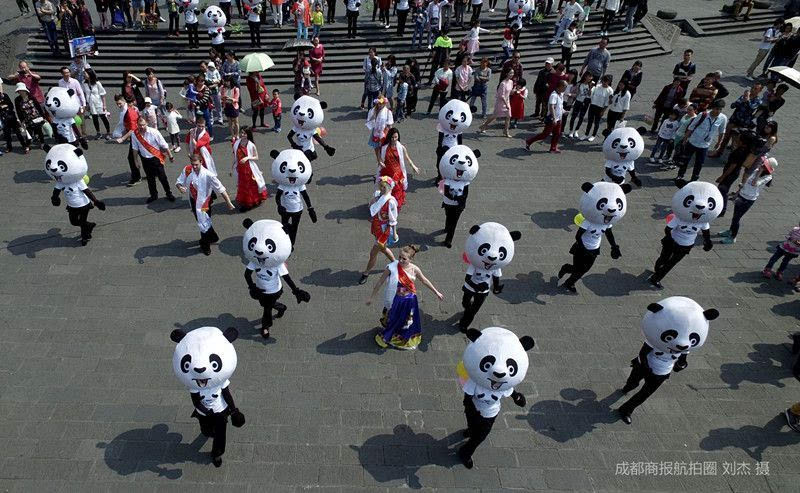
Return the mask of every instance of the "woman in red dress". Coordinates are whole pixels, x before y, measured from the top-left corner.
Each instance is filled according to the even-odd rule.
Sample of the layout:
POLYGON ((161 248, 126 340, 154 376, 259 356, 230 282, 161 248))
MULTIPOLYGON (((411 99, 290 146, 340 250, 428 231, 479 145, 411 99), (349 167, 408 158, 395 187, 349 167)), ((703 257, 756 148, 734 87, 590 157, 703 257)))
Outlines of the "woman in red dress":
POLYGON ((392 196, 396 199, 398 212, 402 207, 405 200, 405 192, 408 186, 406 166, 406 161, 410 165, 415 174, 421 174, 420 170, 412 161, 404 145, 399 142, 399 131, 395 128, 391 128, 388 133, 384 144, 381 149, 381 161, 383 165, 378 167, 378 180, 384 176, 388 176, 394 180, 395 185, 392 189, 392 196))
POLYGON ((511 119, 512 121, 511 128, 516 128, 518 121, 524 118, 525 106, 525 100, 528 96, 528 92, 525 79, 520 78, 515 85, 510 96, 511 119))
POLYGON ((319 83, 323 68, 323 63, 325 56, 325 51, 323 46, 319 41, 319 37, 313 37, 312 42, 313 48, 309 49, 310 66, 314 80, 315 94, 320 96, 319 83))
POLYGON ((257 118, 260 118, 261 127, 269 129, 269 125, 265 125, 264 120, 264 114, 269 96, 266 86, 260 73, 258 72, 250 72, 246 78, 246 85, 250 97, 252 114, 252 128, 256 127, 257 118))
POLYGON ((378 188, 370 202, 369 207, 371 218, 371 232, 375 239, 369 255, 368 263, 358 283, 363 284, 367 281, 369 274, 376 262, 378 253, 382 252, 392 263, 396 260, 389 246, 398 242, 397 225, 398 211, 396 199, 392 196, 392 189, 398 185, 391 177, 383 176, 378 181, 378 188))
POLYGON ((251 127, 246 127, 241 130, 239 139, 234 142, 233 147, 234 160, 231 175, 236 174, 237 180, 237 190, 236 201, 239 206, 239 211, 244 212, 257 206, 268 197, 265 180, 257 162, 259 158, 257 148, 253 141, 253 135, 251 127))

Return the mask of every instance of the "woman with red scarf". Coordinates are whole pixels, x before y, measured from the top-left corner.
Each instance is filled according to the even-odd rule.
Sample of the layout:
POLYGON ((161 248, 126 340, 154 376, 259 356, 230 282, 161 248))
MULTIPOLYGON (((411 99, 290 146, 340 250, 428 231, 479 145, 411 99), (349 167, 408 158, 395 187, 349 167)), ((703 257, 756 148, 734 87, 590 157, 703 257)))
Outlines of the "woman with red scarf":
POLYGON ((408 186, 406 167, 405 163, 408 162, 412 168, 415 174, 421 174, 420 170, 412 161, 404 145, 399 142, 399 130, 395 128, 391 128, 388 133, 384 144, 381 149, 380 161, 383 165, 378 167, 378 174, 377 179, 386 176, 392 178, 395 184, 391 192, 397 203, 398 212, 401 209, 405 201, 405 192, 408 186))
POLYGON ((389 247, 400 239, 396 231, 398 212, 397 201, 392 195, 392 189, 397 185, 393 179, 387 176, 381 176, 378 181, 378 189, 370 202, 369 207, 371 218, 371 233, 376 239, 371 249, 367 266, 358 283, 363 284, 367 281, 370 271, 375 265, 378 253, 382 252, 392 263, 396 260, 389 247))
POLYGON ((252 128, 256 128, 257 117, 260 117, 261 128, 269 128, 264 122, 264 114, 269 96, 266 86, 259 72, 250 72, 246 78, 246 85, 250 97, 252 113, 252 128))
POLYGON ((372 299, 383 284, 388 278, 388 283, 385 291, 383 315, 381 321, 382 328, 375 336, 376 343, 383 348, 391 346, 398 349, 416 349, 422 338, 421 318, 417 299, 415 282, 417 279, 434 293, 440 301, 444 295, 436 289, 424 275, 419 267, 410 262, 419 250, 419 246, 415 245, 402 247, 398 261, 394 261, 388 265, 381 278, 376 284, 366 302, 368 306, 372 299))
POLYGON ((253 139, 252 128, 246 127, 241 130, 238 140, 233 145, 233 151, 234 159, 231 174, 237 178, 237 189, 236 202, 239 206, 239 211, 244 212, 258 206, 264 200, 268 198, 268 193, 263 175, 258 165, 258 151, 253 139))

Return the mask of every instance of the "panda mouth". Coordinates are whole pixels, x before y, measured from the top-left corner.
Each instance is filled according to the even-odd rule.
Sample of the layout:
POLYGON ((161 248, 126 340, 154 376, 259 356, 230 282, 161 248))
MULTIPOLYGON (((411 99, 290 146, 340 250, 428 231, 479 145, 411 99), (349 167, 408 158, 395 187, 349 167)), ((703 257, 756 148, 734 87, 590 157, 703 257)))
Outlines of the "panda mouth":
POLYGON ((618 154, 620 158, 621 159, 625 159, 629 153, 627 152, 619 152, 618 154))
POLYGON ((451 123, 450 126, 451 130, 455 130, 457 127, 457 125, 453 123, 451 123))
POLYGON ((191 379, 194 380, 196 382, 197 386, 203 388, 207 387, 208 383, 210 379, 191 379))
POLYGON ((295 177, 288 177, 288 180, 290 184, 294 184, 296 182, 297 178, 295 177))
POLYGON ((495 265, 495 263, 483 261, 483 264, 485 268, 485 270, 491 270, 495 265))
POLYGON ((304 120, 300 119, 298 119, 298 122, 299 126, 303 126, 305 122, 304 120))
POLYGON ((490 381, 490 386, 492 390, 498 390, 503 386, 505 382, 498 382, 491 379, 487 379, 490 381))
POLYGON ((457 178, 461 178, 463 176, 464 170, 462 170, 456 169, 456 176, 457 178))
POLYGON ((607 224, 611 222, 611 220, 616 216, 610 215, 604 215, 604 223, 607 224))
POLYGON ((703 213, 691 213, 691 215, 692 219, 697 220, 698 220, 702 217, 703 213))

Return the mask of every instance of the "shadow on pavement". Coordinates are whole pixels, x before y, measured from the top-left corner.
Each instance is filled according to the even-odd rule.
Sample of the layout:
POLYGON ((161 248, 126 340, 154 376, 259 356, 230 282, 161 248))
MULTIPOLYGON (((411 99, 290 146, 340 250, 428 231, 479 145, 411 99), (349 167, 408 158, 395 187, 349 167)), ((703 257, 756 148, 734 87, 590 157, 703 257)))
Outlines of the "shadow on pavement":
POLYGON ((785 416, 781 413, 772 418, 762 427, 751 425, 747 425, 738 429, 730 428, 711 429, 708 436, 700 440, 700 449, 707 451, 723 450, 728 447, 736 448, 743 451, 756 461, 761 461, 764 451, 770 447, 786 447, 800 445, 800 434, 788 427, 785 416))
POLYGON ((749 362, 741 363, 723 363, 720 368, 720 379, 732 389, 739 389, 742 382, 751 382, 757 384, 768 384, 782 389, 787 385, 780 381, 787 378, 793 378, 792 371, 792 356, 789 345, 783 344, 773 344, 759 343, 753 345, 754 352, 748 353, 749 362))
POLYGON ((342 220, 355 219, 361 219, 368 220, 370 217, 368 204, 362 204, 345 210, 332 210, 325 215, 325 219, 331 219, 335 220, 340 224, 342 220))
POLYGON ((342 287, 357 286, 362 272, 349 270, 341 270, 334 272, 329 268, 315 270, 301 279, 302 284, 326 287, 342 287))
POLYGON ((792 296, 796 296, 792 288, 792 284, 771 279, 765 279, 760 271, 747 271, 736 273, 728 278, 733 283, 741 283, 753 285, 751 288, 755 293, 766 294, 779 297, 792 296))
POLYGON ((533 302, 540 305, 545 305, 546 303, 538 298, 540 295, 551 296, 555 296, 559 294, 556 276, 551 276, 549 280, 545 279, 543 273, 536 271, 532 271, 527 274, 518 274, 513 278, 507 278, 503 281, 504 289, 497 297, 511 304, 518 304, 528 302, 533 302))
POLYGON ((637 276, 629 273, 624 273, 617 268, 610 268, 605 274, 599 273, 585 275, 582 279, 584 285, 597 296, 604 297, 615 297, 628 295, 633 291, 651 291, 652 287, 647 281, 650 272, 645 272, 637 276))
POLYGON ((37 253, 43 250, 57 248, 76 247, 80 246, 79 235, 77 230, 75 239, 64 237, 61 233, 59 228, 52 228, 45 233, 22 236, 8 242, 6 247, 12 254, 16 256, 25 254, 28 258, 35 258, 37 253))
POLYGON ((571 231, 570 228, 574 223, 574 218, 579 212, 579 210, 574 208, 570 208, 553 211, 545 211, 527 214, 536 225, 543 229, 560 229, 566 231, 571 231))
POLYGON ((619 419, 610 406, 617 401, 625 394, 617 390, 598 402, 596 393, 588 389, 579 390, 574 388, 567 388, 560 391, 560 395, 563 400, 550 400, 538 401, 531 407, 527 416, 517 416, 517 420, 526 420, 534 431, 561 443, 578 438, 595 430, 597 424, 610 424, 615 422, 619 419))
POLYGON ((184 258, 201 254, 198 241, 188 242, 180 239, 176 239, 166 243, 141 247, 135 251, 134 256, 140 264, 144 264, 146 258, 169 257, 184 258))
POLYGON ((374 175, 347 175, 338 177, 330 176, 325 176, 316 181, 317 186, 324 186, 328 185, 337 186, 347 186, 356 185, 374 182, 374 175))
POLYGON ((53 181, 46 173, 43 169, 33 169, 19 172, 15 171, 13 178, 14 183, 20 184, 37 183, 45 184, 50 183, 54 183, 53 181))

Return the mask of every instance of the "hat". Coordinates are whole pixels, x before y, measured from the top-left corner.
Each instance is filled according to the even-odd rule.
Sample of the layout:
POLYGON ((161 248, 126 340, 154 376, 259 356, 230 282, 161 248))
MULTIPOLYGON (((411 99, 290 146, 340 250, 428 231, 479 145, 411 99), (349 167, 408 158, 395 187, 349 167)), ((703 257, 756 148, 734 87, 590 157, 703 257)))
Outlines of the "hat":
POLYGON ((24 91, 29 92, 29 90, 25 84, 21 82, 20 82, 18 83, 17 83, 15 88, 15 92, 24 91))
POLYGON ((385 183, 391 188, 395 187, 395 182, 391 177, 387 176, 383 176, 379 179, 380 183, 385 183))
POLYGON ((152 103, 152 99, 149 97, 145 97, 144 100, 145 103, 152 103))
POLYGON ((210 68, 215 69, 216 67, 215 63, 213 61, 209 61, 207 64, 207 67, 210 68))
POLYGON ((777 166, 778 164, 777 160, 773 157, 764 160, 762 164, 764 168, 768 173, 772 174, 777 166))
POLYGON ((552 57, 548 57, 545 59, 545 63, 548 63, 553 64, 554 62, 554 58, 552 57))

